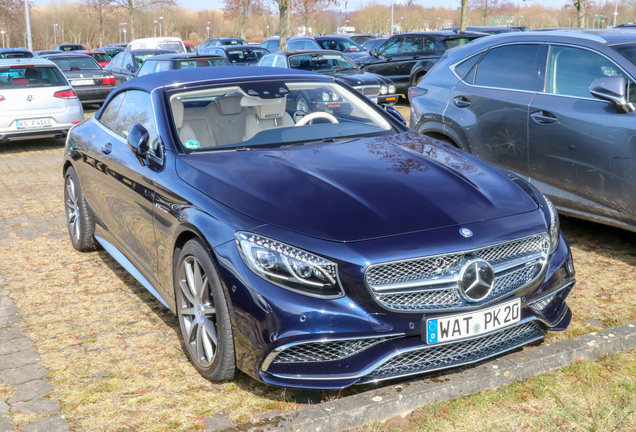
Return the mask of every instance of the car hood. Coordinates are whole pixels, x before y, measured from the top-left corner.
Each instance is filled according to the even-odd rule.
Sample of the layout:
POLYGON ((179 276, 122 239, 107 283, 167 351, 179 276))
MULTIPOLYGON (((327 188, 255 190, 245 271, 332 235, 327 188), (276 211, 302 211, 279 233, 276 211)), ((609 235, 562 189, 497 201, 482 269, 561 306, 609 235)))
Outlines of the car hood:
POLYGON ((381 85, 383 84, 388 85, 387 80, 375 74, 362 71, 359 69, 346 69, 341 71, 335 70, 336 71, 322 72, 339 79, 354 87, 362 85, 381 85))
POLYGON ((337 143, 325 143, 286 148, 239 151, 224 151, 183 155, 177 159, 176 170, 184 181, 221 203, 260 221, 310 236, 335 241, 356 241, 465 224, 527 212, 537 209, 537 204, 515 184, 494 168, 461 151, 411 131, 406 133, 337 143))

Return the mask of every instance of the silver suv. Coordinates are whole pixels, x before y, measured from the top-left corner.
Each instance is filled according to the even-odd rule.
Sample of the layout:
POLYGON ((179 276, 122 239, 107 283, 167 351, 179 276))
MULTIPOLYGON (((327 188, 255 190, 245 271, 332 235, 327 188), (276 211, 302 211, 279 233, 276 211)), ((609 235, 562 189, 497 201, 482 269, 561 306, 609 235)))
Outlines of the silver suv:
POLYGON ((59 68, 49 60, 33 58, 26 59, 0 59, 0 142, 23 139, 50 137, 62 137, 66 135, 70 128, 84 119, 82 106, 77 96, 59 68))
POLYGON ((636 32, 603 29, 596 31, 515 32, 480 39, 446 54, 417 86, 409 89, 411 108, 410 126, 421 133, 449 142, 483 159, 503 166, 528 179, 551 199, 561 213, 636 231, 636 32))

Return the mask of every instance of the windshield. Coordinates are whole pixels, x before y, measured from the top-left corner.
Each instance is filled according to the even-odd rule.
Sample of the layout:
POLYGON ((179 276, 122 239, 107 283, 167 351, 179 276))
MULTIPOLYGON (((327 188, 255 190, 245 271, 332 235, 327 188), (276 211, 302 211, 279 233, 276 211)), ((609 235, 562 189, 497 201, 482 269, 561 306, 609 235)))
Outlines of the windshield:
POLYGON ((352 92, 334 82, 317 82, 270 80, 266 81, 248 82, 238 85, 206 88, 186 91, 176 90, 169 95, 172 119, 184 149, 189 152, 229 150, 260 147, 279 147, 289 145, 300 145, 315 142, 330 142, 393 133, 397 130, 370 102, 356 92, 352 92))
POLYGON ((618 45, 612 46, 613 49, 617 51, 625 57, 631 62, 636 65, 636 44, 620 44, 622 45, 618 45))
POLYGON ((212 58, 200 58, 189 60, 175 60, 175 69, 186 69, 199 67, 222 66, 226 66, 229 64, 225 58, 217 57, 212 58))
POLYGON ((230 63, 250 63, 248 64, 257 63, 260 59, 260 58, 269 53, 266 49, 260 48, 234 48, 230 49, 226 49, 230 63))
POLYGON ((0 53, 0 58, 29 58, 34 57, 32 53, 28 51, 16 51, 12 52, 8 52, 0 53))
POLYGON ((98 62, 108 62, 110 61, 110 57, 107 54, 103 53, 92 53, 94 54, 89 54, 98 62))
POLYGON ((65 70, 74 70, 97 69, 102 69, 97 62, 92 58, 87 56, 85 57, 49 57, 48 59, 54 62, 60 69, 65 70))
POLYGON ((225 39, 220 41, 221 43, 221 45, 247 45, 249 44, 245 41, 241 39, 225 39))
POLYGON ((53 66, 13 66, 9 67, 0 67, 0 88, 7 88, 36 87, 57 86, 68 86, 66 80, 57 67, 53 66))
POLYGON ((446 44, 448 49, 458 46, 463 45, 465 45, 472 41, 475 38, 471 38, 461 37, 460 38, 448 39, 444 41, 446 44))
POLYGON ((161 42, 157 42, 157 48, 162 49, 170 50, 179 53, 186 53, 186 52, 184 44, 180 41, 159 41, 161 42))
POLYGON ((323 49, 335 50, 342 52, 354 52, 367 51, 361 46, 352 40, 346 39, 324 39, 319 41, 319 43, 323 49))
POLYGON ((337 54, 306 54, 304 55, 298 55, 290 57, 289 60, 290 68, 322 72, 323 71, 332 71, 356 68, 356 66, 347 58, 343 55, 337 54))

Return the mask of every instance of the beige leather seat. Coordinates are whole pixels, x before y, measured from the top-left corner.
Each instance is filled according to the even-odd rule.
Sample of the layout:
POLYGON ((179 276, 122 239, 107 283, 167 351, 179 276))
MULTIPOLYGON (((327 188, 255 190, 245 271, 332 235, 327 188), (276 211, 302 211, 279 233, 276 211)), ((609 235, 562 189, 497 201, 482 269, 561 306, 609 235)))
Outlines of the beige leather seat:
POLYGON ((261 131, 279 127, 291 127, 296 125, 290 115, 285 112, 286 102, 286 98, 274 99, 264 99, 253 97, 243 97, 240 104, 245 107, 249 107, 249 113, 246 118, 244 140, 248 140, 261 131))
POLYGON ((194 140, 199 142, 201 148, 211 147, 218 145, 216 140, 213 135, 211 125, 209 121, 209 115, 207 107, 195 108, 190 108, 184 109, 183 103, 180 99, 174 98, 171 102, 174 119, 181 142, 184 143, 190 140, 194 140))
POLYGON ((171 104, 174 122, 180 139, 182 143, 192 140, 198 140, 191 126, 186 122, 184 122, 184 111, 185 111, 183 103, 180 99, 176 98, 171 99, 171 104))
POLYGON ((212 121, 213 133, 218 145, 224 145, 237 143, 241 143, 243 140, 246 118, 249 112, 240 105, 241 96, 235 95, 229 95, 221 97, 207 106, 208 116, 212 121))

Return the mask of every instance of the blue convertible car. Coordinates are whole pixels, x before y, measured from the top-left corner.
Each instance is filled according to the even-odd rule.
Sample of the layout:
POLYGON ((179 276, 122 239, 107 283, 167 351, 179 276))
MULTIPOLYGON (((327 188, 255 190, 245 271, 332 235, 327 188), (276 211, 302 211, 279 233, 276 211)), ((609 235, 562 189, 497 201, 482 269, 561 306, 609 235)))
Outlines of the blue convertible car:
POLYGON ((457 149, 408 130, 390 105, 384 110, 331 77, 293 70, 219 67, 152 74, 125 83, 114 90, 96 115, 73 128, 67 139, 63 169, 68 230, 74 247, 84 252, 100 244, 167 307, 178 315, 186 350, 195 368, 210 381, 229 380, 238 368, 260 381, 279 386, 332 389, 421 373, 479 361, 543 338, 548 330, 563 330, 572 316, 565 300, 575 282, 572 258, 553 205, 531 185, 506 170, 497 169, 457 149), (299 92, 320 94, 325 103, 311 105, 309 112, 296 110, 295 98, 299 92))

